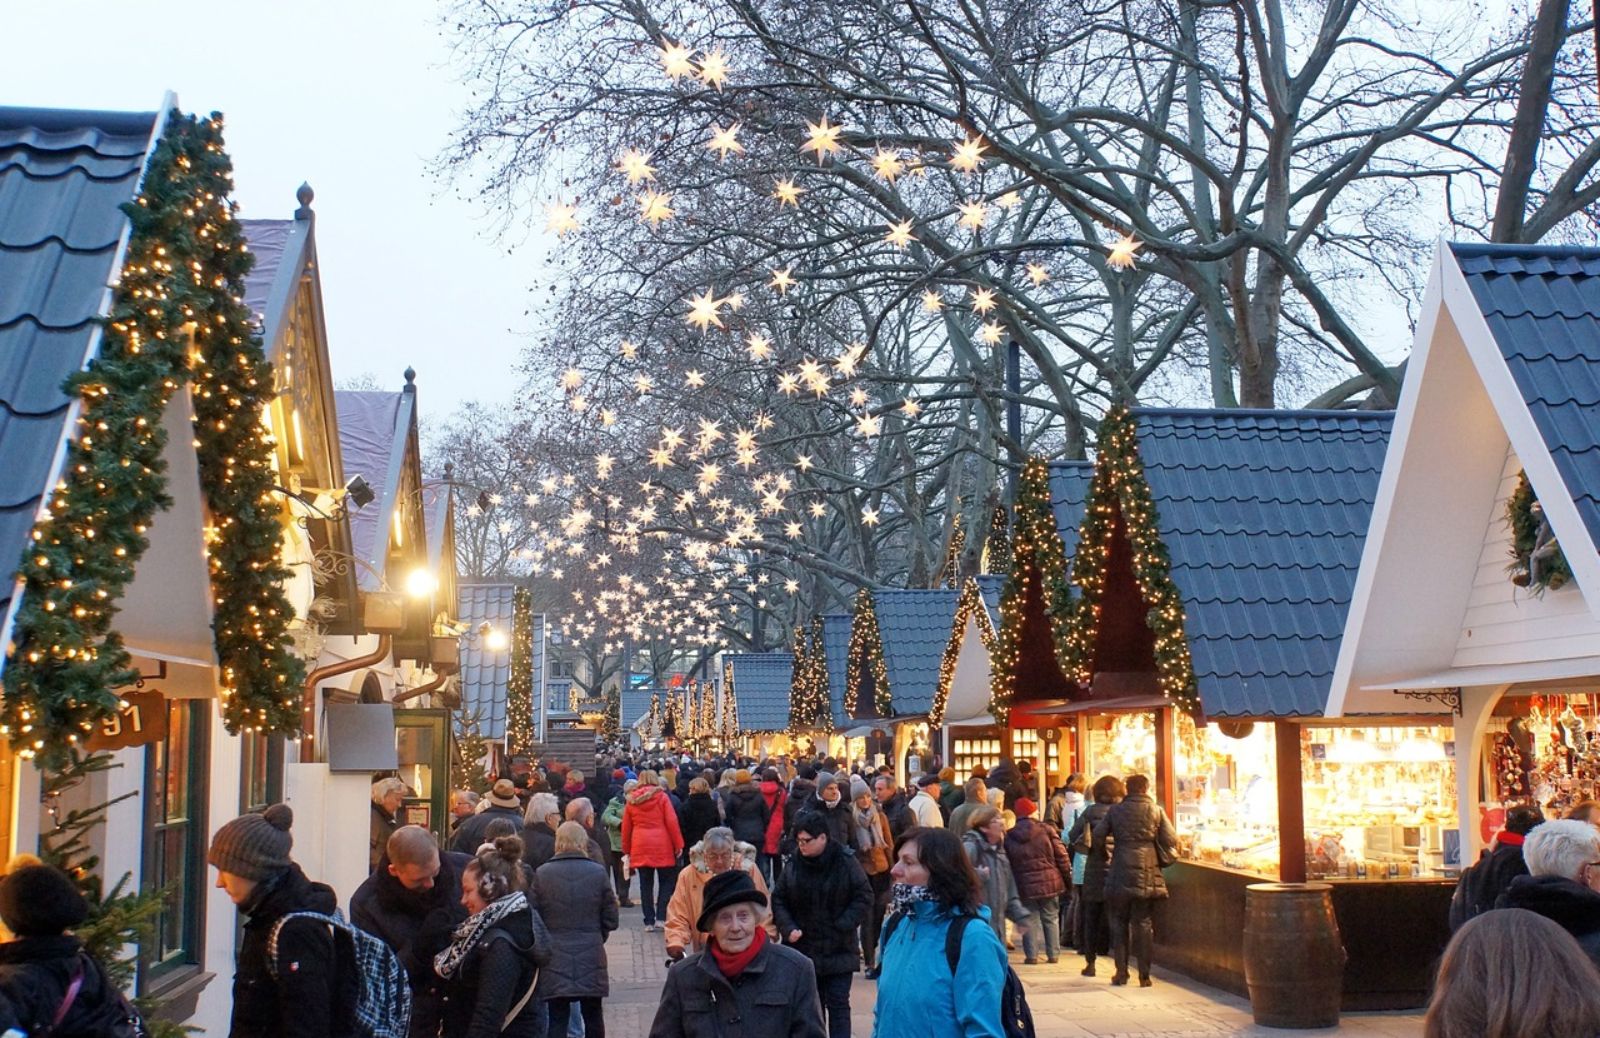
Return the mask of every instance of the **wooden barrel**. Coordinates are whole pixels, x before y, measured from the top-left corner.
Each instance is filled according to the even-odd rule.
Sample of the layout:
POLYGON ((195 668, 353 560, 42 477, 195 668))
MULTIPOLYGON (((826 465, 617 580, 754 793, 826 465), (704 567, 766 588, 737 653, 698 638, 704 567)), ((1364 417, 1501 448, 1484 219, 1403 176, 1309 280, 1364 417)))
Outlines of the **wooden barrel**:
POLYGON ((1246 887, 1246 921, 1243 949, 1246 981, 1256 1024, 1280 1028, 1332 1028, 1339 1024, 1343 969, 1346 958, 1331 902, 1331 885, 1324 883, 1261 883, 1246 887))

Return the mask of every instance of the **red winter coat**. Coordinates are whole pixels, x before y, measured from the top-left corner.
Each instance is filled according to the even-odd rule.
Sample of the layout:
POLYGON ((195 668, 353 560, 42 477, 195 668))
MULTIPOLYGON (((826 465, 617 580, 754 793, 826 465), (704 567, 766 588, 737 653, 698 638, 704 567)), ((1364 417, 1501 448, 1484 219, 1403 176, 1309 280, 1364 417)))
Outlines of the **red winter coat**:
POLYGON ((674 868, 684 845, 676 812, 667 796, 660 788, 641 786, 628 795, 622 818, 622 846, 633 868, 645 867, 674 868))
POLYGON ((761 850, 768 855, 777 855, 783 837, 786 793, 778 782, 764 780, 759 787, 769 810, 769 816, 764 843, 761 850))

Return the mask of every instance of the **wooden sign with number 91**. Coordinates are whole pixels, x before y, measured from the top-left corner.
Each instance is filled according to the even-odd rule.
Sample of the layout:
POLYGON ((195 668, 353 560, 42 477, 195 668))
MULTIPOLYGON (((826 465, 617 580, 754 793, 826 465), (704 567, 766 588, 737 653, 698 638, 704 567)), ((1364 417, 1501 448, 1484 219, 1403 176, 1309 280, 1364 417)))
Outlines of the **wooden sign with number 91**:
POLYGON ((159 691, 136 691, 123 694, 121 697, 126 706, 116 714, 101 721, 95 732, 87 741, 86 748, 91 751, 112 750, 148 744, 163 740, 167 733, 167 709, 165 699, 159 691))

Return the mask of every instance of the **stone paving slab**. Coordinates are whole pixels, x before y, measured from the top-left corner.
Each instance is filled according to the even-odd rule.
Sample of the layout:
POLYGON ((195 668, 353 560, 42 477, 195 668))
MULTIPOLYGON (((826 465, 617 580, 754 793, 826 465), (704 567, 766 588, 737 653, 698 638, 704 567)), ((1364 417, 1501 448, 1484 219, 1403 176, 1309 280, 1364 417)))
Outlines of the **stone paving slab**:
MULTIPOLYGON (((1153 988, 1110 987, 1108 970, 1099 978, 1080 977, 1081 958, 1066 951, 1057 965, 1025 966, 1018 952, 1011 961, 1025 984, 1040 1038, 1274 1038, 1297 1034, 1365 1038, 1418 1038, 1422 1033, 1422 1012, 1345 1014, 1338 1029, 1293 1031, 1254 1026, 1247 1001, 1157 968, 1153 988)), ((638 907, 621 910, 622 928, 607 942, 611 995, 605 1001, 607 1032, 611 1038, 645 1038, 658 1005, 666 971, 664 942, 661 932, 644 933, 638 907)), ((854 1038, 870 1037, 876 985, 858 974, 851 994, 854 1038)))

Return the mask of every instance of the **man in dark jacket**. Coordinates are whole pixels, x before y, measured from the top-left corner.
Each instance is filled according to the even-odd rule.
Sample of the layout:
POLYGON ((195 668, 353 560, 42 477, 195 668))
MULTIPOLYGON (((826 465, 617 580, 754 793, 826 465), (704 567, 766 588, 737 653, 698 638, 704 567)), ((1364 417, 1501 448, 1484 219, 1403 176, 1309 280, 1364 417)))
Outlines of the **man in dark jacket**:
POLYGON ((352 1032, 359 980, 351 963, 339 964, 330 928, 313 918, 283 919, 292 912, 333 913, 339 904, 331 887, 310 881, 290 858, 292 811, 286 804, 275 804, 259 814, 246 814, 223 825, 214 836, 206 858, 218 871, 217 886, 225 890, 246 917, 234 978, 230 1038, 335 1038, 352 1032), (277 968, 269 968, 268 947, 277 929, 277 968))
POLYGON ((827 1012, 829 1038, 850 1038, 851 1030, 849 998, 852 976, 861 964, 857 930, 871 909, 872 895, 869 881, 859 863, 833 840, 831 821, 813 810, 802 814, 794 826, 797 851, 781 873, 772 900, 774 920, 781 939, 811 959, 816 975, 817 991, 827 1012))
POLYGON ((741 769, 736 772, 734 785, 725 794, 725 824, 733 832, 735 839, 749 844, 759 851, 764 848, 770 812, 762 792, 754 783, 749 771, 741 769))
POLYGON ((768 903, 746 871, 735 869, 716 875, 706 883, 704 906, 696 924, 700 932, 710 934, 706 950, 689 956, 670 970, 648 1038, 822 1038, 826 1035, 817 996, 817 986, 811 961, 799 952, 768 940, 759 909, 768 903))
POLYGON ((1525 836, 1544 820, 1538 806, 1529 804, 1516 806, 1507 811, 1504 828, 1496 839, 1494 848, 1483 855, 1478 862, 1463 872, 1451 902, 1449 920, 1452 932, 1477 915, 1494 908, 1499 896, 1505 892, 1516 877, 1529 874, 1522 850, 1525 836))
POLYGON ((896 788, 893 777, 879 774, 873 780, 874 795, 880 809, 889 823, 892 836, 897 840, 906 829, 915 824, 915 820, 908 810, 908 802, 906 796, 896 788))
POLYGON ((850 818, 849 807, 839 780, 833 773, 819 772, 816 781, 816 791, 802 809, 802 813, 817 813, 825 820, 832 843, 844 853, 853 856, 854 852, 853 824, 850 818))
POLYGON ((1572 934, 1590 958, 1600 966, 1600 831, 1587 822, 1567 819, 1546 821, 1529 831, 1522 848, 1529 875, 1514 878, 1497 903, 1496 908, 1523 908, 1551 919, 1572 934))
POLYGON ((413 996, 410 1034, 415 1038, 437 1035, 441 1017, 443 986, 433 967, 433 957, 449 945, 453 931, 468 915, 461 903, 461 874, 471 857, 455 852, 441 852, 431 832, 418 826, 404 826, 388 839, 379 867, 352 895, 350 917, 355 926, 383 940, 395 953, 408 975, 413 996))
POLYGON ((369 874, 376 869, 389 836, 400 827, 399 814, 404 801, 406 786, 399 778, 388 777, 373 783, 371 790, 371 815, 369 839, 369 874))
POLYGON ((528 822, 522 827, 521 836, 525 846, 524 860, 530 869, 535 871, 555 855, 555 830, 562 820, 561 809, 558 796, 554 793, 543 792, 533 794, 529 799, 527 814, 528 822))
POLYGON ((484 810, 461 822, 451 843, 451 849, 458 852, 473 855, 484 841, 484 831, 492 820, 497 817, 509 818, 520 827, 522 823, 522 804, 517 795, 517 788, 510 779, 499 779, 495 783, 488 797, 489 806, 484 810))

